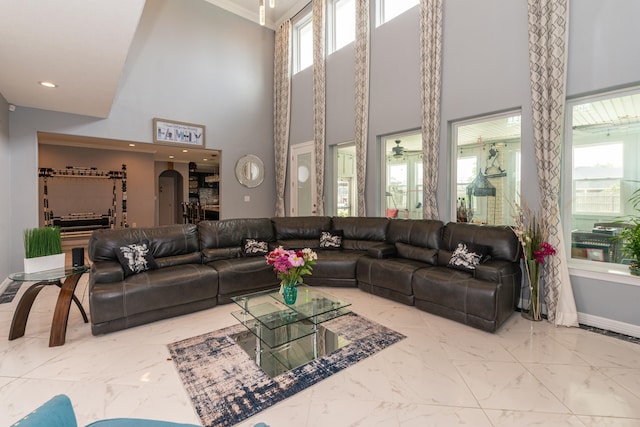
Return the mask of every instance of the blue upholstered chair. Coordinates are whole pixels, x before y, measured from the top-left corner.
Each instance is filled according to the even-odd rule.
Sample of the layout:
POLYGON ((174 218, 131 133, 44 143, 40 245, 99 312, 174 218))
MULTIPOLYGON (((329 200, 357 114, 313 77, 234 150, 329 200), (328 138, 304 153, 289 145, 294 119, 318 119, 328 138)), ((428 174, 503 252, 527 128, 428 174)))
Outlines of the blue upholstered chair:
MULTIPOLYGON (((12 427, 77 427, 77 422, 70 399, 65 395, 57 395, 29 414, 19 421, 12 425, 12 427)), ((140 419, 126 418, 116 418, 97 421, 89 424, 85 427, 197 427, 197 425, 140 419)))

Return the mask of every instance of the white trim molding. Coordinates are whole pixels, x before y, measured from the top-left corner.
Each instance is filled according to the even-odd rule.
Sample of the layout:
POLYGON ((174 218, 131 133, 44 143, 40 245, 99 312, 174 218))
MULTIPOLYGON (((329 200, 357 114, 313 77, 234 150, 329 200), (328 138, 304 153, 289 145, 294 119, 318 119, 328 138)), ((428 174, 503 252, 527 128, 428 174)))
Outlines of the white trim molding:
POLYGON ((640 326, 626 323, 589 314, 578 312, 578 320, 580 324, 591 326, 606 330, 640 338, 640 326))

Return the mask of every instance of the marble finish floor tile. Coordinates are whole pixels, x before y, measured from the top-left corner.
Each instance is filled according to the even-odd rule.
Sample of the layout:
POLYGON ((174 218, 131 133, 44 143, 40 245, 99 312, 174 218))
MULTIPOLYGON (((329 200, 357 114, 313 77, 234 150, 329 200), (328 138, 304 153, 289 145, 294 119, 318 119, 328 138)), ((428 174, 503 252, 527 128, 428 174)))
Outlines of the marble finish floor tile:
MULTIPOLYGON (((514 426, 621 427, 640 426, 640 345, 576 328, 556 328, 546 322, 529 322, 515 313, 494 335, 352 288, 323 288, 327 292, 351 302, 353 311, 406 335, 406 339, 240 423, 244 427, 250 427, 261 421, 273 427, 280 426, 462 426, 493 427, 514 426)), ((72 307, 64 346, 48 348, 51 321, 58 289, 52 286, 42 290, 33 307, 24 337, 11 341, 7 339, 14 310, 27 284, 19 289, 12 303, 0 304, 0 417, 0 425, 9 425, 54 395, 64 393, 71 396, 80 426, 107 417, 143 417, 198 424, 199 420, 177 374, 166 347, 169 343, 236 324, 230 313, 237 308, 230 304, 105 335, 93 336, 89 324, 84 324, 77 308, 72 307)), ((87 274, 78 283, 76 294, 88 312, 87 274)))

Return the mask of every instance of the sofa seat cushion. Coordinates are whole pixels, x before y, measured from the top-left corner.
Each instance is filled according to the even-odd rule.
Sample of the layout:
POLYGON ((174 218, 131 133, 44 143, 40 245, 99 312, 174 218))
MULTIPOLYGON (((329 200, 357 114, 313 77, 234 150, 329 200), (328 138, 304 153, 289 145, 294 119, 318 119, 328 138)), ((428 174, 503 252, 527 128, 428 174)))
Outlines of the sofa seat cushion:
POLYGON ((318 257, 317 264, 313 266, 313 271, 312 276, 316 279, 324 278, 345 279, 356 279, 356 268, 358 259, 367 253, 363 251, 326 249, 328 250, 316 250, 318 257))
POLYGON ((281 246, 285 249, 290 250, 300 250, 305 248, 309 248, 315 250, 320 249, 320 240, 315 238, 311 239, 295 239, 277 240, 273 245, 273 247, 281 246))
POLYGON ((357 279, 359 284, 364 283, 380 288, 385 288, 404 295, 413 295, 412 280, 414 273, 420 269, 430 267, 429 264, 414 260, 403 258, 394 258, 380 259, 372 258, 367 256, 358 260, 357 273, 357 279))
POLYGON ((433 267, 433 268, 416 271, 413 277, 413 290, 416 300, 421 300, 445 307, 449 309, 494 322, 497 316, 498 296, 499 285, 495 283, 476 279, 469 273, 445 267, 433 267))
POLYGON ((242 258, 222 259, 210 262, 206 265, 216 270, 218 274, 219 293, 218 300, 219 303, 226 303, 230 302, 230 297, 279 286, 280 282, 275 273, 272 267, 267 264, 264 257, 246 257, 242 258))
POLYGON ((92 323, 96 324, 122 318, 129 316, 202 300, 215 299, 218 293, 218 273, 212 268, 199 264, 186 264, 148 271, 131 276, 120 282, 106 283, 91 283, 90 296, 90 303, 92 323))

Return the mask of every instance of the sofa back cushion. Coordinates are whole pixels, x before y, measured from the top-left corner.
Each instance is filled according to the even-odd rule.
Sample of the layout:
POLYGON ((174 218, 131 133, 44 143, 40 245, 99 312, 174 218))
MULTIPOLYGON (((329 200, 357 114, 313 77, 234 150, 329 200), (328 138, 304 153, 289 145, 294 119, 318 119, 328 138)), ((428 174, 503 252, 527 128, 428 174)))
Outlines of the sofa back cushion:
POLYGON ((242 246, 244 239, 254 239, 267 242, 274 242, 273 228, 271 222, 268 218, 243 218, 239 219, 229 219, 217 221, 202 221, 198 223, 198 231, 200 242, 200 247, 203 253, 205 263, 218 259, 232 258, 242 256, 243 253, 242 246))
POLYGON ((366 250, 386 240, 389 219, 380 217, 333 217, 331 222, 333 230, 341 230, 343 235, 343 249, 358 250, 366 250))
POLYGON ((439 249, 444 227, 444 222, 437 220, 412 220, 394 219, 390 220, 387 238, 388 242, 400 242, 415 246, 426 248, 439 249))
POLYGON ((444 225, 441 221, 435 220, 414 220, 392 219, 389 224, 387 235, 387 241, 394 244, 400 257, 419 261, 435 265, 437 262, 437 254, 442 236, 444 225))
POLYGON ((180 224, 147 228, 106 229, 94 231, 89 239, 88 254, 91 261, 96 262, 101 261, 116 260, 116 251, 122 246, 148 241, 151 252, 158 265, 162 265, 161 258, 172 257, 199 252, 197 227, 192 224, 180 224))
POLYGON ((307 247, 314 249, 318 249, 320 244, 321 231, 331 229, 331 218, 326 216, 308 216, 304 217, 275 217, 271 218, 274 230, 276 244, 281 245, 289 249, 299 249, 307 247))
POLYGON ((438 254, 438 265, 447 265, 453 252, 457 248, 459 243, 468 243, 484 245, 489 247, 491 259, 499 259, 514 262, 519 262, 522 252, 519 242, 516 235, 510 227, 506 226, 493 226, 450 222, 445 226, 441 243, 441 249, 438 254))

